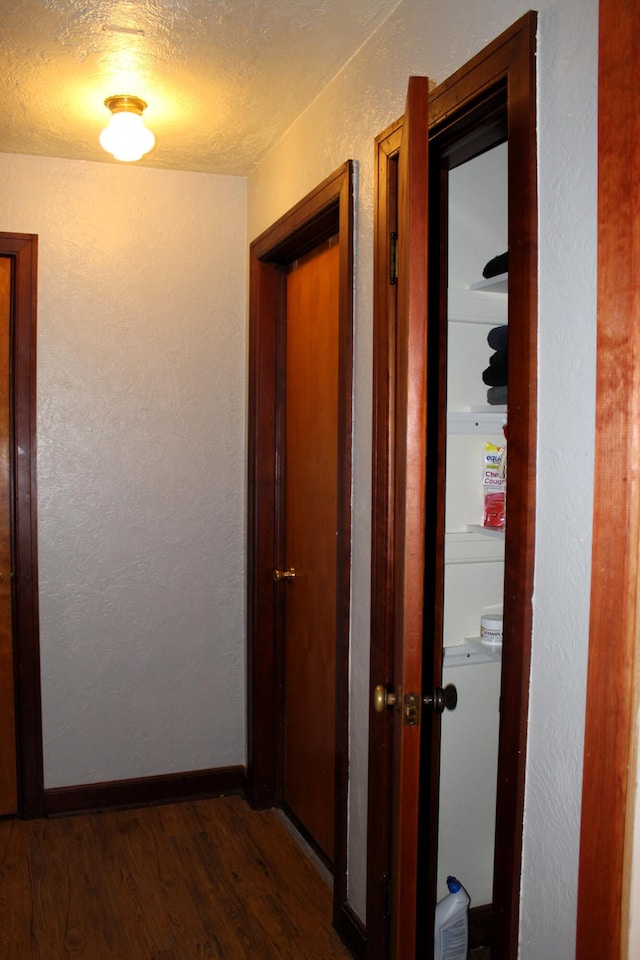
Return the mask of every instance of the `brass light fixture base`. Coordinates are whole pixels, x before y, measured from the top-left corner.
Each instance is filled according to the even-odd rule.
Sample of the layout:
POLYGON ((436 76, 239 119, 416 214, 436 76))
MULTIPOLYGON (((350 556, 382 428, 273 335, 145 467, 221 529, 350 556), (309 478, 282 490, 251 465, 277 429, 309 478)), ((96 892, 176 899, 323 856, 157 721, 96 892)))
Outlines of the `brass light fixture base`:
POLYGON ((147 105, 145 101, 138 97, 130 95, 115 95, 106 98, 104 102, 105 106, 110 110, 112 114, 123 112, 130 112, 135 113, 141 116, 147 105))

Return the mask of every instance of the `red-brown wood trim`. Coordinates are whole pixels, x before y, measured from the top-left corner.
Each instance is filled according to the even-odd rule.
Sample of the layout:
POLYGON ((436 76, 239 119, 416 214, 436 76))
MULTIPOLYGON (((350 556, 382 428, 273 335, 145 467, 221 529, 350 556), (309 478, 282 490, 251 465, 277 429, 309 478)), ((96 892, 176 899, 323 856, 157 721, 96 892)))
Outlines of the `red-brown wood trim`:
POLYGON ((492 904, 470 907, 468 919, 469 939, 469 950, 475 950, 483 948, 490 948, 492 943, 493 927, 493 915, 492 904))
POLYGON ((2 233, 0 237, 0 254, 11 257, 13 262, 13 323, 11 355, 12 373, 12 407, 13 543, 14 622, 18 756, 19 813, 23 818, 40 817, 43 811, 43 761, 39 637, 36 457, 36 342, 38 237, 30 234, 2 233))
POLYGON ((324 239, 335 233, 338 225, 336 210, 340 203, 346 178, 351 182, 353 161, 349 160, 255 239, 250 246, 250 256, 262 261, 283 264, 291 263, 295 258, 307 252, 324 239))
POLYGON ((225 795, 244 795, 246 786, 246 772, 244 767, 226 767, 164 775, 46 789, 44 793, 44 813, 48 816, 55 816, 106 810, 128 808, 213 798, 225 795))
MULTIPOLYGON (((398 268, 395 346, 395 385, 393 533, 394 547, 394 661, 393 686, 398 696, 421 691, 423 679, 425 546, 425 520, 427 512, 426 480, 429 467, 426 435, 428 366, 427 339, 429 151, 426 130, 429 91, 427 77, 410 77, 398 164, 398 268)), ((406 724, 401 711, 394 711, 392 788, 390 956, 399 960, 416 954, 416 913, 418 908, 420 789, 423 732, 418 724, 406 724)))
MULTIPOLYGON (((497 960, 509 960, 517 954, 532 611, 535 503, 537 338, 537 203, 535 63, 536 13, 530 12, 431 93, 429 100, 429 135, 445 131, 499 87, 506 86, 509 147, 509 212, 510 282, 509 313, 517 332, 511 356, 509 409, 517 437, 514 445, 510 434, 510 475, 521 487, 518 497, 510 496, 510 529, 515 530, 506 560, 505 593, 518 612, 511 616, 503 650, 501 727, 497 807, 493 906, 495 921, 492 955, 497 960)), ((393 476, 386 459, 393 461, 392 408, 390 329, 395 323, 387 279, 391 164, 398 147, 402 122, 400 118, 377 138, 374 234, 374 383, 371 686, 391 677, 390 650, 393 618, 392 565, 393 476)), ((389 867, 388 840, 384 831, 390 815, 388 791, 391 749, 389 733, 377 736, 370 727, 367 935, 371 960, 383 960, 388 954, 385 908, 389 867)))
POLYGON ((430 130, 441 130, 456 122, 456 116, 506 82, 509 155, 509 495, 507 525, 509 529, 505 557, 505 598, 510 614, 505 620, 505 639, 503 648, 493 904, 495 929, 491 956, 506 959, 517 955, 530 667, 535 526, 536 406, 537 361, 537 203, 535 51, 537 16, 531 11, 433 92, 430 102, 430 130))
POLYGON ((348 903, 345 903, 342 908, 338 916, 334 916, 334 925, 342 940, 357 960, 365 960, 367 945, 366 928, 360 919, 354 912, 348 903))
POLYGON ((635 790, 638 645, 638 552, 640 540, 640 332, 638 310, 640 299, 640 130, 636 92, 640 83, 640 8, 630 0, 600 0, 598 198, 598 303, 595 463, 616 463, 605 483, 595 482, 590 633, 584 762, 576 956, 581 960, 627 957, 628 945, 631 841, 636 794, 635 790))
POLYGON ((429 126, 437 125, 441 128, 457 115, 462 104, 466 102, 467 108, 485 93, 505 81, 510 82, 522 71, 527 78, 535 78, 535 45, 537 26, 537 12, 529 11, 509 28, 440 84, 430 94, 429 126))
MULTIPOLYGON (((393 493, 396 299, 395 285, 390 284, 390 234, 397 231, 397 161, 403 121, 399 120, 376 138, 374 164, 374 211, 373 412, 371 616, 370 689, 379 683, 389 686, 393 679, 394 597, 393 493)), ((369 714, 368 818, 367 829, 367 936, 369 960, 385 960, 389 953, 390 835, 391 817, 392 715, 375 716, 371 701, 369 714)))
POLYGON ((267 807, 280 803, 278 779, 280 734, 277 725, 281 681, 276 647, 280 613, 273 587, 274 546, 278 537, 278 480, 279 382, 278 323, 282 307, 284 269, 294 260, 337 232, 340 251, 339 460, 337 586, 336 633, 336 775, 334 873, 334 924, 349 927, 347 905, 347 853, 349 620, 350 616, 352 435, 351 413, 353 352, 353 163, 347 162, 250 244, 250 260, 248 548, 248 694, 249 729, 248 799, 255 807, 267 807))
POLYGON ((493 905, 495 928, 491 955, 498 960, 507 960, 517 954, 531 642, 535 530, 535 511, 537 344, 537 214, 535 53, 537 16, 531 11, 433 92, 430 102, 430 134, 454 123, 463 111, 506 82, 508 136, 509 282, 509 487, 504 595, 509 614, 505 621, 501 689, 501 713, 498 768, 493 905))
POLYGON ((351 510, 353 427, 352 420, 354 331, 353 326, 353 238, 354 224, 353 193, 353 168, 349 161, 341 178, 339 216, 340 272, 339 310, 340 318, 339 366, 338 386, 339 392, 338 422, 339 441, 338 464, 342 475, 338 493, 337 511, 340 533, 338 539, 337 575, 338 591, 336 613, 336 777, 334 863, 333 922, 339 930, 349 924, 347 866, 349 769, 349 660, 352 521, 351 510))

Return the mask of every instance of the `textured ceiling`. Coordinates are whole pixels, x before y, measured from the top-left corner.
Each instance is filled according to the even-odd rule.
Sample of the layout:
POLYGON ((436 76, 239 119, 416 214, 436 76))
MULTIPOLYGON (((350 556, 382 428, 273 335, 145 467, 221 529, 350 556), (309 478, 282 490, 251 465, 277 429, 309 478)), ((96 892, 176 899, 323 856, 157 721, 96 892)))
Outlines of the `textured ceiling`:
POLYGON ((160 168, 242 175, 249 173, 267 148, 273 144, 397 4, 398 0, 2 0, 0 7, 0 151, 117 163, 99 147, 98 136, 110 117, 103 100, 110 95, 126 93, 146 99, 145 122, 156 135, 156 148, 138 164, 160 168))

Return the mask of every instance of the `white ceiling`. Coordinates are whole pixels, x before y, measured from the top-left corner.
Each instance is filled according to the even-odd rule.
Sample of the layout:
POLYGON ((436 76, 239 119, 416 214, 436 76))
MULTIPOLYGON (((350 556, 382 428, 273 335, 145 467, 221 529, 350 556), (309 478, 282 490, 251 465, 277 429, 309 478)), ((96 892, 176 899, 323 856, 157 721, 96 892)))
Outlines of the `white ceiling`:
POLYGON ((156 148, 139 163, 144 166, 246 176, 262 156, 397 5, 398 0, 0 0, 0 152, 114 162, 99 146, 98 137, 109 118, 104 97, 128 93, 146 99, 145 122, 156 135, 156 148))

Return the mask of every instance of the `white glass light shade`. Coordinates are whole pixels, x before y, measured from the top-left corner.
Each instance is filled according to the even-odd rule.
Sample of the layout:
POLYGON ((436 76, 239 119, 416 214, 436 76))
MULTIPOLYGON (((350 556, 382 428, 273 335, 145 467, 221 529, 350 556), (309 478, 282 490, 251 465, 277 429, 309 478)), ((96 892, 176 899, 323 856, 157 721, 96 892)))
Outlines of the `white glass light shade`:
POLYGON ((113 113, 108 127, 104 129, 100 135, 101 146, 118 160, 125 161, 135 161, 140 159, 153 148, 155 141, 154 135, 144 124, 142 116, 146 103, 138 98, 124 95, 105 99, 105 104, 113 113))

